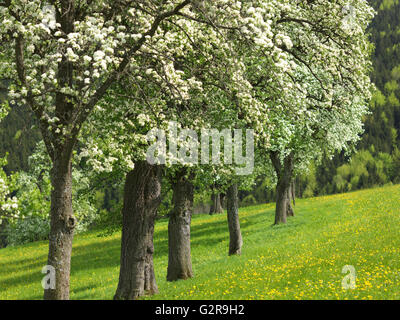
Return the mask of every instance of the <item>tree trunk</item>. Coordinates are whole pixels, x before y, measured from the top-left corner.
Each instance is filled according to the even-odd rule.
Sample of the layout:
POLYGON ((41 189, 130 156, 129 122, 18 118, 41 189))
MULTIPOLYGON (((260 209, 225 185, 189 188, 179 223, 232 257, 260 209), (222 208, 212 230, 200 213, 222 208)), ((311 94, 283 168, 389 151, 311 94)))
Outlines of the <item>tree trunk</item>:
POLYGON ((295 200, 294 189, 294 182, 293 180, 290 184, 287 194, 287 216, 290 217, 294 216, 295 212, 294 211, 295 200), (293 206, 292 204, 293 202, 293 206))
POLYGON ((149 230, 148 236, 149 236, 148 240, 148 244, 146 256, 145 273, 145 279, 144 288, 145 292, 149 295, 152 295, 158 293, 158 287, 156 281, 154 269, 153 257, 154 249, 153 241, 154 231, 154 222, 153 224, 149 230))
POLYGON ((276 190, 276 205, 275 216, 275 220, 274 224, 286 223, 287 221, 287 194, 287 190, 284 184, 284 181, 279 181, 279 178, 276 190))
POLYGON ((51 175, 52 190, 51 195, 50 229, 49 242, 48 265, 55 269, 55 289, 44 289, 44 300, 69 300, 70 263, 72 248, 73 234, 76 223, 76 219, 73 215, 72 202, 72 165, 70 153, 68 151, 67 155, 56 155, 53 164, 51 175))
POLYGON ((287 155, 282 166, 278 152, 271 152, 270 154, 272 162, 276 171, 278 180, 276 190, 276 203, 275 220, 275 224, 286 223, 287 221, 288 211, 291 210, 293 211, 289 214, 294 214, 294 212, 289 199, 290 189, 292 179, 294 162, 293 164, 293 154, 287 155))
POLYGON ((210 215, 214 214, 215 213, 223 213, 223 209, 221 204, 221 200, 220 193, 216 193, 215 195, 214 192, 211 196, 211 199, 212 203, 210 209, 210 215))
POLYGON ((294 178, 291 185, 292 200, 293 204, 294 207, 296 204, 296 182, 294 178))
POLYGON ((191 183, 192 176, 187 177, 186 174, 187 173, 186 169, 182 169, 175 177, 172 188, 173 188, 173 209, 170 214, 168 227, 169 249, 167 277, 167 281, 175 281, 179 279, 185 279, 193 277, 191 258, 190 239, 190 228, 193 205, 193 196, 194 188, 192 182, 191 183))
POLYGON ((230 236, 229 251, 229 255, 241 254, 241 248, 243 243, 242 238, 240 227, 238 209, 238 188, 236 182, 228 188, 227 193, 227 212, 228 224, 230 236))
MULTIPOLYGON (((73 235, 76 224, 76 220, 73 215, 72 202, 72 154, 77 138, 80 126, 77 126, 76 132, 65 135, 56 132, 44 126, 40 126, 43 138, 44 138, 48 152, 52 160, 51 179, 52 188, 51 195, 50 229, 49 242, 48 265, 55 269, 55 289, 44 289, 44 299, 49 300, 65 300, 69 299, 70 263, 71 258, 73 235)), ((59 89, 55 95, 55 114, 58 120, 55 124, 62 130, 70 128, 73 115, 74 107, 70 97, 59 89)), ((66 34, 73 32, 74 28, 75 1, 71 0, 60 1, 59 8, 62 14, 56 14, 57 23, 60 23, 62 31, 66 34)), ((58 64, 57 81, 60 88, 73 86, 73 63, 64 56, 58 64)), ((40 124, 42 119, 38 119, 40 124)))
POLYGON ((227 208, 226 199, 227 195, 222 193, 221 192, 220 196, 221 210, 223 210, 227 208))
POLYGON ((7 218, 3 218, 1 222, 0 223, 0 249, 3 248, 7 247, 8 244, 7 239, 6 231, 8 223, 8 222, 7 218))
POLYGON ((135 168, 127 174, 125 183, 123 212, 123 222, 121 244, 121 261, 118 287, 114 299, 117 300, 133 300, 145 294, 156 294, 158 290, 155 279, 153 261, 153 237, 155 218, 157 213, 157 209, 161 201, 161 167, 150 165, 146 161, 142 161, 135 164, 135 168))

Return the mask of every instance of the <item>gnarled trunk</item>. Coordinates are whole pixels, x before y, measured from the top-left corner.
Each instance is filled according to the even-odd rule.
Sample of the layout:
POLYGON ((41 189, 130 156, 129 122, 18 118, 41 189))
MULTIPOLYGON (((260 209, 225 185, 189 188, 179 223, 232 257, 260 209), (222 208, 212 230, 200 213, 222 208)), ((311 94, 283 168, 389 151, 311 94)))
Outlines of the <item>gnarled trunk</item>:
POLYGON ((73 215, 72 202, 72 167, 71 156, 69 152, 65 154, 61 153, 55 155, 51 176, 52 189, 51 196, 50 229, 49 242, 48 265, 54 268, 55 272, 55 278, 49 281, 55 281, 55 286, 53 290, 51 285, 44 290, 44 299, 49 300, 69 300, 70 264, 74 229, 77 221, 73 215))
POLYGON ((287 221, 288 211, 290 215, 294 215, 294 211, 291 205, 291 201, 289 200, 294 164, 293 154, 289 154, 284 160, 282 165, 278 152, 271 152, 270 157, 276 171, 278 180, 276 190, 276 203, 275 220, 275 224, 286 223, 287 221))
POLYGON ((125 183, 123 212, 123 223, 121 245, 121 260, 119 281, 117 290, 114 299, 119 300, 132 300, 144 295, 157 293, 158 291, 155 279, 153 261, 153 239, 154 225, 158 207, 161 201, 161 167, 150 165, 146 161, 142 161, 135 164, 135 168, 127 174, 125 183))
POLYGON ((229 231, 230 235, 229 250, 229 255, 241 254, 241 248, 243 243, 242 238, 240 227, 238 209, 238 188, 236 182, 228 188, 227 193, 227 214, 229 231))
POLYGON ((187 173, 186 169, 183 169, 176 174, 173 184, 173 203, 174 207, 170 213, 168 228, 169 250, 168 262, 167 279, 169 281, 175 281, 181 279, 185 279, 193 277, 191 258, 190 239, 190 228, 193 205, 193 196, 194 188, 192 182, 191 183, 192 176, 187 177, 187 173))

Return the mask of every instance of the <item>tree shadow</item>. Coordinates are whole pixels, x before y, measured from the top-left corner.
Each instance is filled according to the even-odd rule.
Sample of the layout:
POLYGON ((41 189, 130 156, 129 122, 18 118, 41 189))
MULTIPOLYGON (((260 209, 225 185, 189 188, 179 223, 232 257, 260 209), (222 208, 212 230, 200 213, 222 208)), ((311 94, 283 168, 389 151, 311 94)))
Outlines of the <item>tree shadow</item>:
POLYGON ((71 260, 71 272, 78 272, 82 270, 86 270, 88 266, 92 269, 98 269, 106 267, 115 267, 119 266, 120 262, 120 254, 121 242, 120 238, 116 238, 100 242, 98 242, 82 245, 77 246, 73 248, 73 252, 71 260))

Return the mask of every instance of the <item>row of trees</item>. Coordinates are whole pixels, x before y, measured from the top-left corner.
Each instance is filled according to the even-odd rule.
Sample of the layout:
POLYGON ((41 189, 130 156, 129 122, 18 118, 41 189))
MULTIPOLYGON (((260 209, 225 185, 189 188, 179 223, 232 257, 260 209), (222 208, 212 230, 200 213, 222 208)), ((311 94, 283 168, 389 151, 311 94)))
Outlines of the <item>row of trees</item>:
MULTIPOLYGON (((365 130, 360 141, 357 145, 357 150, 363 150, 364 154, 369 153, 374 158, 390 157, 389 161, 395 167, 382 174, 380 173, 381 159, 372 163, 363 156, 363 160, 355 159, 351 165, 353 173, 349 174, 343 174, 342 166, 347 166, 350 157, 342 153, 338 154, 332 159, 324 159, 321 164, 315 163, 315 175, 311 169, 310 174, 303 174, 301 179, 297 179, 297 196, 310 196, 371 187, 392 182, 397 183, 400 178, 397 168, 399 144, 399 106, 398 63, 399 49, 396 45, 399 37, 397 30, 399 26, 397 15, 400 4, 392 1, 370 0, 369 3, 378 11, 368 29, 369 38, 375 46, 375 51, 372 61, 374 67, 370 77, 379 90, 374 93, 371 103, 371 113, 365 117, 364 124, 365 130)), ((36 122, 25 106, 13 107, 6 120, 0 123, 0 156, 4 156, 8 152, 8 164, 4 167, 7 174, 18 171, 28 171, 28 158, 33 152, 40 135, 37 129, 33 126, 36 122)), ((264 181, 260 180, 259 184, 250 191, 251 196, 246 197, 247 192, 241 192, 240 199, 246 198, 243 204, 271 201, 275 198, 274 193, 264 188, 264 181)), ((106 189, 105 194, 104 208, 110 210, 110 194, 112 197, 111 202, 117 200, 113 191, 106 189)), ((3 79, 0 83, 0 102, 4 99, 7 89, 8 82, 3 79)), ((220 209, 216 196, 217 213, 220 209)))
MULTIPOLYGON (((277 199, 275 223, 285 223, 287 216, 294 213, 290 203, 294 176, 311 161, 350 147, 362 131, 362 118, 366 113, 371 86, 368 75, 370 47, 364 31, 373 14, 366 1, 358 0, 350 11, 347 1, 249 1, 245 3, 225 1, 105 1, 40 1, 0 0, 0 41, 11 44, 0 49, 0 77, 10 79, 9 105, 20 103, 28 105, 36 116, 51 165, 51 195, 49 249, 48 264, 56 268, 56 288, 45 290, 44 299, 68 299, 70 266, 73 236, 77 223, 72 204, 73 187, 72 170, 77 161, 86 164, 88 177, 111 171, 126 173, 124 195, 120 277, 115 299, 134 299, 144 294, 157 292, 152 254, 155 217, 161 201, 161 178, 164 173, 170 182, 173 192, 173 206, 169 218, 169 262, 167 279, 171 281, 193 277, 190 255, 190 224, 193 205, 194 188, 208 188, 211 184, 227 195, 230 236, 229 254, 240 254, 242 242, 238 216, 238 189, 250 184, 259 172, 275 169, 277 179, 277 199), (254 141, 246 140, 246 152, 254 142, 255 151, 251 158, 254 172, 245 176, 239 175, 232 164, 215 161, 204 166, 187 161, 193 154, 193 137, 183 133, 186 127, 195 130, 199 136, 204 128, 252 130, 254 141), (168 129, 172 120, 178 123, 179 138, 168 137, 169 152, 164 152, 163 142, 155 155, 160 162, 146 162, 146 152, 154 139, 147 133, 152 130, 154 138, 160 138, 158 129, 168 129)), ((242 155, 242 149, 234 149, 235 160, 242 155)))

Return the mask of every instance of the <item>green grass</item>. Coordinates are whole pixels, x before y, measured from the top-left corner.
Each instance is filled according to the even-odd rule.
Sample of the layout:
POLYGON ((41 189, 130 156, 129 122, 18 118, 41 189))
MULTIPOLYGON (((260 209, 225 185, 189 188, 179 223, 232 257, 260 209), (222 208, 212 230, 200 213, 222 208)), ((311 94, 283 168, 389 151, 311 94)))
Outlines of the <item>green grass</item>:
MULTIPOLYGON (((240 219, 244 243, 242 256, 228 257, 228 233, 225 215, 197 215, 192 220, 192 262, 195 275, 193 279, 170 283, 166 281, 167 260, 167 221, 158 221, 155 233, 155 265, 160 294, 146 298, 157 299, 400 299, 400 185, 351 193, 300 200, 297 201, 296 216, 290 219, 286 225, 272 226, 274 210, 273 203, 240 209, 240 219), (341 284, 344 276, 341 272, 344 265, 353 265, 357 273, 356 290, 343 290, 341 284)), ((74 242, 71 276, 71 299, 111 299, 116 289, 119 272, 120 232, 104 237, 97 237, 103 231, 94 231, 76 236, 74 242)), ((48 244, 43 241, 22 246, 0 250, 0 299, 42 299, 41 278, 41 269, 46 263, 48 244)))

